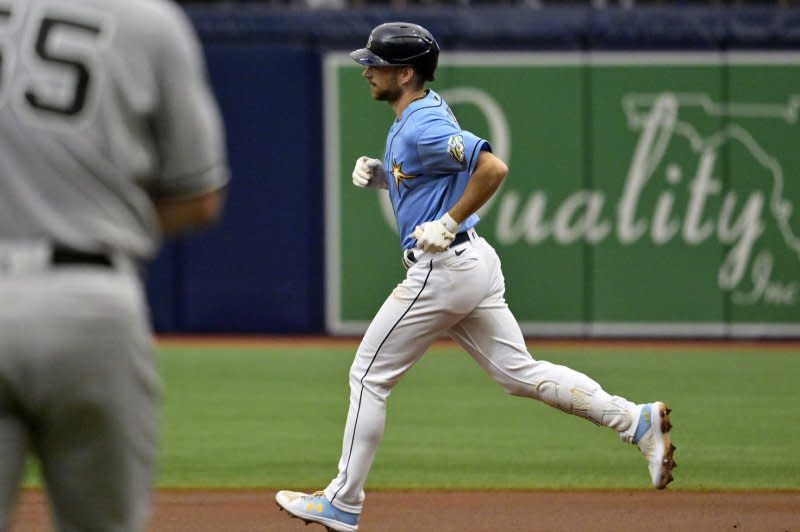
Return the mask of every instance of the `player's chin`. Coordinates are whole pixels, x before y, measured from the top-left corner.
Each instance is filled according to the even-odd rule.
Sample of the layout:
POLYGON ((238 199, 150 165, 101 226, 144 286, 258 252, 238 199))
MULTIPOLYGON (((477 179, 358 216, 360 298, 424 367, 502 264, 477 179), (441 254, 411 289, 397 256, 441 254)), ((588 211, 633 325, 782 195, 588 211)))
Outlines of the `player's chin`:
POLYGON ((382 90, 377 88, 373 88, 372 92, 372 96, 374 100, 392 102, 396 100, 400 95, 390 90, 382 90))

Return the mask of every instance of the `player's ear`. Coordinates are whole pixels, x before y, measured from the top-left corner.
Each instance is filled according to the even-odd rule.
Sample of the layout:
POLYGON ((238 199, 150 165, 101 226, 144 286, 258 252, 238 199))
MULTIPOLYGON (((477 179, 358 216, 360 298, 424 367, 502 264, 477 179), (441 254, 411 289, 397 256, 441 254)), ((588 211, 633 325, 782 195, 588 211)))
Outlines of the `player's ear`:
POLYGON ((415 76, 416 70, 411 66, 404 66, 399 69, 398 75, 398 79, 401 84, 405 85, 409 85, 416 87, 417 79, 416 81, 415 76))

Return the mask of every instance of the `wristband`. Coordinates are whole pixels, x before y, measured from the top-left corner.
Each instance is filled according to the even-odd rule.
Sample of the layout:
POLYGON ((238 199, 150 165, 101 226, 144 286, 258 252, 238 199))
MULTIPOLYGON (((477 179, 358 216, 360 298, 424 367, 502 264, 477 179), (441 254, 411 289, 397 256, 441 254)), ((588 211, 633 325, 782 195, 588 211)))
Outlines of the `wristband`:
POLYGON ((455 235, 458 233, 460 225, 449 215, 448 211, 439 221, 441 222, 445 229, 455 235))

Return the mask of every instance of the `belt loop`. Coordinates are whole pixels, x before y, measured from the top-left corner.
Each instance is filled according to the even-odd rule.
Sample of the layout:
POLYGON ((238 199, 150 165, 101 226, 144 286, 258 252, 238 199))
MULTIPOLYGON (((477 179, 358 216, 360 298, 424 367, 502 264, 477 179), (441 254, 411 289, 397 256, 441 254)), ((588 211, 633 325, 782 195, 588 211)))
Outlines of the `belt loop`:
POLYGON ((477 233, 474 228, 471 228, 467 230, 467 234, 470 240, 470 241, 474 242, 478 240, 479 237, 477 233))
POLYGON ((402 256, 402 261, 403 265, 406 270, 410 269, 418 261, 414 255, 413 250, 409 249, 410 250, 404 250, 402 256))

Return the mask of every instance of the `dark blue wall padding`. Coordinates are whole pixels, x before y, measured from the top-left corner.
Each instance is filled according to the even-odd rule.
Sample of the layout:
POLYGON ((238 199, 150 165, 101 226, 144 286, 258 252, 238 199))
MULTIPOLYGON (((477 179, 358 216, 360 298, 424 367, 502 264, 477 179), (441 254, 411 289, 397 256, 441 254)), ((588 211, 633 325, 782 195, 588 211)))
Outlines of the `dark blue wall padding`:
POLYGON ((631 9, 616 7, 597 9, 585 7, 550 7, 538 9, 522 7, 430 8, 409 8, 398 10, 387 8, 367 8, 352 10, 275 9, 251 4, 210 6, 206 5, 188 5, 187 9, 203 39, 209 41, 230 40, 241 42, 291 43, 324 48, 346 48, 363 44, 370 29, 380 22, 403 20, 419 23, 431 30, 443 46, 450 44, 463 48, 517 48, 534 49, 582 47, 586 49, 613 48, 624 50, 642 48, 679 49, 797 47, 800 43, 800 9, 773 6, 717 7, 674 4, 668 7, 650 6, 631 9))
POLYGON ((224 117, 232 178, 222 224, 209 231, 167 245, 150 271, 148 285, 155 323, 159 331, 236 333, 279 332, 300 333, 322 329, 322 198, 320 63, 316 51, 297 46, 232 43, 209 43, 206 50, 211 80, 224 117))
POLYGON ((435 34, 444 50, 655 50, 800 49, 800 10, 773 7, 721 8, 680 6, 596 10, 580 7, 546 8, 412 8, 396 11, 386 8, 343 10, 276 9, 247 4, 218 6, 198 5, 185 7, 204 44, 212 84, 225 120, 233 178, 223 222, 210 231, 167 244, 147 272, 147 288, 156 331, 167 333, 199 332, 220 333, 304 334, 324 332, 324 243, 321 56, 327 50, 348 50, 363 46, 372 27, 388 20, 403 20, 423 24, 435 34))

